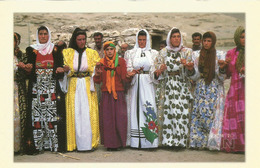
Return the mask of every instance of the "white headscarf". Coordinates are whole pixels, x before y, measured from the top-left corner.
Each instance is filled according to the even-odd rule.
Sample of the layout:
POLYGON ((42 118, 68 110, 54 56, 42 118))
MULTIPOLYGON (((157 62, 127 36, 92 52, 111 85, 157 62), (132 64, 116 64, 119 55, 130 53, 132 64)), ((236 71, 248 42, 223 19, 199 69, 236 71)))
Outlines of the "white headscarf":
POLYGON ((171 33, 173 29, 177 29, 178 28, 174 27, 169 31, 166 42, 167 44, 166 48, 169 50, 172 50, 176 52, 181 50, 180 49, 183 47, 183 41, 181 33, 180 32, 181 40, 180 45, 177 47, 173 47, 170 40, 171 36, 171 33))
POLYGON ((151 50, 150 37, 149 33, 146 31, 148 30, 142 29, 136 34, 136 43, 134 47, 134 49, 139 49, 139 47, 142 51, 146 51, 151 50), (138 42, 138 35, 141 30, 142 32, 142 30, 146 32, 146 44, 145 48, 140 48, 138 42))
POLYGON ((43 55, 49 54, 53 51, 54 45, 51 41, 51 33, 48 27, 47 26, 43 26, 47 28, 49 36, 49 38, 47 42, 47 43, 42 44, 39 42, 38 31, 37 29, 36 34, 36 44, 30 46, 33 48, 37 50, 43 55))

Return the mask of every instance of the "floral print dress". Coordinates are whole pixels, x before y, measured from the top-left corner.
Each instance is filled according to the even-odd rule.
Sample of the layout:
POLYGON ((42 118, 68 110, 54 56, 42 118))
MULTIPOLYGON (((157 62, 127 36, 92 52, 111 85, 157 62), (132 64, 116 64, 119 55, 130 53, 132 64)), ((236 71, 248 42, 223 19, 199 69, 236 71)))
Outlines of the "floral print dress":
POLYGON ((222 122, 223 118, 224 104, 225 99, 223 82, 226 75, 219 72, 218 59, 225 60, 225 52, 221 51, 217 51, 216 55, 215 78, 211 82, 209 85, 206 85, 204 78, 201 77, 198 70, 198 66, 200 51, 195 51, 197 52, 193 52, 193 56, 195 70, 195 74, 190 78, 196 81, 195 98, 191 117, 190 140, 190 147, 204 148, 208 148, 211 150, 220 150, 221 134, 222 122))

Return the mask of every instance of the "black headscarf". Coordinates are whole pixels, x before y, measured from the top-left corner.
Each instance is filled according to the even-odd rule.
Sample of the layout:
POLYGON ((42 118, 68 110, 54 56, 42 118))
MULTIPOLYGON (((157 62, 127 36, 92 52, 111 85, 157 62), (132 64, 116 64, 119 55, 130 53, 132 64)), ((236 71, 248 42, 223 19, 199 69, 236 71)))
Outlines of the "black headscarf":
POLYGON ((77 36, 80 35, 85 35, 85 37, 87 37, 86 34, 87 33, 83 30, 79 28, 76 28, 73 33, 69 43, 69 48, 72 48, 78 51, 79 55, 78 71, 79 71, 81 64, 82 55, 84 51, 86 48, 87 47, 81 48, 83 49, 79 48, 78 47, 76 41, 77 36))

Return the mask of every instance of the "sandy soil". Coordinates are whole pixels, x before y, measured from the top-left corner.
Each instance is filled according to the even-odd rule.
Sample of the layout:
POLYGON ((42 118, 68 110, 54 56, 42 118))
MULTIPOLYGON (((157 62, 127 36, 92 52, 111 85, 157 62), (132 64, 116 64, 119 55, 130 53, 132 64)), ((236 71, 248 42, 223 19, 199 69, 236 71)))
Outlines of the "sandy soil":
POLYGON ((37 155, 33 156, 27 155, 19 156, 21 155, 14 155, 14 162, 45 162, 43 163, 50 162, 85 162, 89 163, 91 162, 95 163, 106 162, 170 162, 230 162, 245 162, 245 154, 235 154, 222 152, 203 150, 196 150, 186 149, 177 151, 177 150, 165 148, 159 148, 151 151, 149 150, 143 150, 133 149, 128 147, 119 151, 115 151, 111 152, 106 150, 103 146, 99 146, 94 152, 69 152, 65 153, 68 157, 60 155, 59 153, 53 153, 46 151, 42 154, 37 155))

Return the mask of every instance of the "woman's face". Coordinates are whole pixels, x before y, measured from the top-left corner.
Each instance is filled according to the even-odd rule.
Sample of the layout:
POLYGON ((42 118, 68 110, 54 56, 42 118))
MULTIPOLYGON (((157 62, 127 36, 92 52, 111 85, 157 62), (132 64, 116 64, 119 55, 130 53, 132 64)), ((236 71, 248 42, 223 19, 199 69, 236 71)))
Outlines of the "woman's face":
POLYGON ((49 35, 47 30, 41 30, 38 32, 38 36, 40 44, 44 44, 48 42, 49 38, 49 35))
POLYGON ((15 40, 14 40, 14 47, 15 49, 17 45, 17 41, 15 40))
POLYGON ((140 48, 145 48, 146 46, 146 36, 144 35, 139 35, 138 38, 138 44, 140 48))
POLYGON ((171 36, 170 41, 172 46, 175 47, 179 47, 181 42, 181 37, 180 33, 176 32, 177 33, 173 33, 171 36))
POLYGON ((212 39, 210 38, 207 38, 203 39, 203 47, 207 50, 211 48, 212 44, 212 39))
POLYGON ((241 46, 243 46, 244 48, 245 44, 245 33, 242 33, 240 36, 240 42, 241 46))
POLYGON ((111 59, 114 55, 115 49, 112 47, 110 46, 106 48, 105 51, 107 56, 111 59))
POLYGON ((76 38, 76 43, 78 47, 78 48, 83 49, 85 47, 86 41, 86 36, 84 35, 78 35, 76 38))

